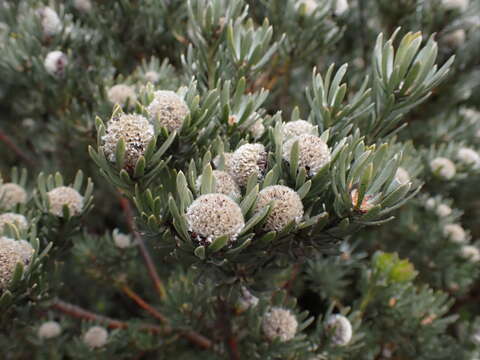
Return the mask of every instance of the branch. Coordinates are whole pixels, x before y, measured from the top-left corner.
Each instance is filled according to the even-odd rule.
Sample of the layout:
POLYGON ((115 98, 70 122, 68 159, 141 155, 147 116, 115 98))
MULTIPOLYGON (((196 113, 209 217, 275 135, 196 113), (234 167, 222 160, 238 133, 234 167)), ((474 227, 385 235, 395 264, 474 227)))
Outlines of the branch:
POLYGON ((20 158, 24 161, 30 166, 34 167, 34 163, 32 159, 28 156, 17 146, 13 140, 0 129, 0 141, 2 142, 8 147, 20 158))
POLYGON ((166 295, 165 287, 159 276, 149 252, 140 234, 137 229, 134 221, 132 212, 130 204, 127 198, 120 198, 120 203, 126 217, 127 223, 131 232, 132 233, 140 248, 140 252, 143 258, 149 274, 153 282, 156 289, 159 294, 161 299, 165 299, 166 295))
POLYGON ((168 319, 149 304, 131 289, 126 285, 122 285, 122 291, 138 305, 149 313, 154 317, 159 320, 163 323, 168 323, 168 319))

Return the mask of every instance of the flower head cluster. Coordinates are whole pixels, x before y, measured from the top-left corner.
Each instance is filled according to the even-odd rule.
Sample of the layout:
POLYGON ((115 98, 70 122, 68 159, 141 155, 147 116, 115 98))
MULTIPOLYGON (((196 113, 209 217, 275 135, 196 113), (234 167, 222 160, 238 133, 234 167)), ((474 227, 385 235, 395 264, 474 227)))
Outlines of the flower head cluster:
MULTIPOLYGON (((225 171, 218 170, 214 170, 213 175, 215 183, 215 192, 218 193, 227 195, 233 198, 238 198, 241 194, 240 189, 230 174, 225 171)), ((196 183, 197 189, 200 189, 202 180, 202 174, 197 179, 196 183)))
POLYGON ((107 343, 108 337, 108 333, 106 329, 100 326, 94 326, 89 328, 83 337, 83 342, 89 347, 93 349, 94 348, 98 348, 102 347, 107 343))
POLYGON ((27 194, 24 188, 17 184, 13 183, 5 183, 0 186, 0 207, 5 209, 9 209, 18 204, 26 203, 27 199, 27 194))
POLYGON ((327 320, 325 324, 327 330, 331 332, 331 339, 330 339, 332 343, 338 346, 344 346, 348 344, 351 340, 353 333, 351 324, 349 320, 344 316, 339 314, 335 314, 330 316, 327 320))
POLYGON ((335 15, 339 16, 341 15, 349 9, 349 5, 347 0, 336 0, 335 4, 334 13, 335 15))
POLYGON ((5 237, 0 237, 0 289, 4 289, 10 281, 13 275, 15 269, 18 263, 28 265, 33 254, 34 250, 28 242, 24 241, 19 241, 5 237))
POLYGON ((151 71, 147 71, 144 75, 145 80, 154 84, 159 81, 160 77, 160 76, 156 71, 150 70, 151 71))
POLYGON ((325 142, 320 137, 308 134, 304 134, 288 139, 283 146, 283 158, 288 162, 290 161, 290 157, 293 145, 298 141, 299 155, 299 159, 298 163, 300 167, 304 167, 309 175, 312 176, 316 175, 321 168, 330 162, 331 158, 330 150, 325 142))
MULTIPOLYGON (((232 171, 233 164, 232 159, 233 161, 233 153, 225 152, 223 153, 224 163, 224 168, 226 172, 231 173, 232 171)), ((220 161, 221 159, 220 155, 217 155, 213 160, 213 165, 218 169, 220 165, 220 161)))
POLYGON ((445 217, 449 216, 452 212, 452 211, 451 207, 445 204, 439 204, 436 210, 436 214, 440 217, 445 217))
POLYGON ((254 139, 258 139, 263 135, 265 131, 265 127, 263 124, 262 119, 258 119, 250 126, 248 130, 253 137, 254 139))
POLYGON ((467 240, 467 234, 461 225, 457 224, 446 224, 443 229, 443 234, 452 241, 456 243, 465 243, 467 240))
POLYGON ((68 63, 67 56, 61 51, 57 50, 48 53, 44 61, 44 66, 47 72, 51 75, 58 78, 62 77, 65 73, 65 69, 68 63))
POLYGON ((73 3, 74 8, 79 11, 85 13, 91 12, 92 6, 91 0, 74 0, 73 3))
POLYGON ((473 262, 479 262, 480 260, 480 253, 479 249, 475 246, 471 245, 463 245, 461 249, 461 256, 464 258, 468 259, 473 262))
POLYGON ((444 157, 437 157, 431 161, 430 166, 432 170, 435 174, 438 174, 441 178, 448 179, 446 180, 451 179, 455 176, 456 172, 456 167, 454 163, 449 159, 444 157))
POLYGON ((0 233, 4 231, 5 227, 7 224, 16 226, 19 230, 23 230, 27 229, 28 225, 28 222, 25 216, 19 214, 8 212, 10 213, 5 213, 0 215, 0 233))
POLYGON ((42 29, 44 36, 53 36, 59 33, 62 29, 62 24, 60 19, 56 11, 50 7, 44 7, 37 10, 37 15, 39 16, 42 29))
POLYGON ((250 176, 256 175, 260 180, 263 176, 267 166, 267 153, 264 146, 258 143, 253 144, 245 144, 239 147, 233 154, 231 161, 231 175, 240 186, 245 186, 250 176))
POLYGON ((154 99, 147 108, 147 111, 151 119, 159 125, 164 127, 171 132, 180 129, 186 116, 189 114, 189 108, 183 99, 173 91, 165 91, 161 90, 154 93, 154 99))
POLYGON ((304 134, 315 135, 316 127, 310 123, 304 120, 298 120, 289 122, 283 124, 283 140, 287 140, 293 137, 299 136, 304 134))
POLYGON ((293 221, 299 223, 303 216, 303 204, 298 194, 290 188, 282 185, 273 185, 265 188, 259 192, 256 207, 256 212, 261 210, 270 204, 271 204, 270 212, 266 219, 264 227, 268 230, 273 231, 279 231, 289 224, 293 221))
POLYGON ((125 144, 124 164, 127 169, 133 169, 140 156, 144 155, 148 144, 154 138, 154 128, 145 117, 135 114, 122 114, 118 117, 115 117, 110 120, 107 126, 106 133, 102 138, 103 144, 103 149, 109 161, 116 162, 116 150, 118 141, 123 137, 125 144))
POLYGON ((115 245, 119 248, 127 248, 131 246, 132 244, 131 236, 127 234, 121 233, 118 229, 114 229, 112 235, 113 240, 115 245))
POLYGON ((297 319, 289 310, 279 307, 273 307, 266 312, 263 316, 262 323, 262 329, 265 335, 268 339, 272 341, 278 339, 282 342, 288 341, 294 338, 297 331, 298 325, 297 319))
POLYGON ((74 216, 80 214, 83 208, 84 203, 83 198, 78 191, 71 187, 63 186, 55 188, 48 192, 47 195, 49 203, 49 212, 54 215, 58 217, 63 217, 63 207, 67 206, 70 216, 74 216))
POLYGON ((60 335, 62 330, 60 325, 58 322, 54 321, 49 321, 45 322, 38 328, 37 335, 40 339, 49 339, 54 338, 60 335))
POLYGON ((137 96, 134 87, 124 84, 118 84, 113 86, 108 90, 107 95, 109 101, 113 104, 118 104, 123 107, 128 103, 131 107, 137 100, 137 96))
POLYGON ((477 151, 474 150, 470 148, 463 147, 458 150, 457 156, 460 162, 464 163, 464 164, 472 166, 476 168, 480 166, 480 156, 477 151))
POLYGON ((200 242, 210 243, 215 239, 222 236, 228 236, 230 241, 234 241, 244 226, 244 218, 241 210, 236 202, 226 195, 215 193, 199 196, 187 209, 186 214, 186 218, 190 232, 194 238, 200 242))

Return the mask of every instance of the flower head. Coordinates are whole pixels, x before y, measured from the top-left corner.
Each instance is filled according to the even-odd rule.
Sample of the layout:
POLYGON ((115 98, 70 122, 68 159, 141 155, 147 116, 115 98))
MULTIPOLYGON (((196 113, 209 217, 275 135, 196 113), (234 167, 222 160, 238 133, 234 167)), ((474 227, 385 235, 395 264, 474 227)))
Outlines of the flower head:
MULTIPOLYGON (((225 152, 223 153, 224 161, 224 170, 229 173, 233 172, 232 171, 233 163, 232 164, 233 157, 233 153, 225 152)), ((220 161, 221 159, 220 155, 217 155, 213 160, 213 165, 218 169, 220 165, 220 161)))
POLYGON ((444 157, 437 157, 431 161, 430 165, 433 172, 443 178, 448 180, 454 177, 456 173, 456 167, 454 163, 449 159, 444 157))
POLYGON ((173 91, 166 91, 162 90, 154 92, 154 99, 147 108, 147 111, 151 119, 161 126, 165 127, 170 132, 181 128, 185 118, 189 113, 189 108, 183 99, 173 91))
POLYGON ((289 310, 279 307, 273 307, 266 312, 263 316, 262 323, 262 329, 265 335, 268 339, 272 341, 278 339, 282 342, 290 340, 294 338, 297 331, 298 323, 296 318, 289 310))
POLYGON ((452 241, 456 243, 463 243, 467 241, 467 235, 465 231, 461 225, 457 224, 446 224, 443 229, 443 234, 452 241))
POLYGON ((474 150, 469 148, 468 148, 463 147, 458 150, 457 156, 460 161, 461 162, 467 165, 473 166, 474 167, 478 167, 480 164, 480 156, 477 151, 474 150))
POLYGON ((154 84, 159 81, 160 77, 160 75, 155 71, 154 71, 150 70, 152 71, 147 71, 144 75, 145 80, 154 84))
POLYGON ((16 226, 19 230, 23 230, 27 229, 28 225, 28 222, 25 216, 19 214, 8 212, 10 213, 5 213, 0 215, 0 232, 3 232, 7 224, 16 226))
MULTIPOLYGON (((225 171, 217 170, 213 170, 212 174, 214 178, 215 184, 214 188, 216 193, 224 194, 229 196, 233 198, 238 198, 241 194, 239 186, 235 182, 231 175, 225 171)), ((197 179, 196 184, 198 190, 201 186, 202 174, 197 179)))
POLYGON ((334 314, 329 317, 326 322, 325 325, 328 331, 331 331, 331 339, 330 339, 332 343, 338 346, 344 346, 348 344, 351 340, 353 332, 351 324, 349 320, 345 316, 338 314, 334 314))
POLYGON ((283 147, 283 157, 288 163, 290 160, 290 156, 293 145, 298 141, 299 157, 299 167, 304 167, 310 176, 315 176, 321 168, 330 162, 331 157, 330 151, 326 143, 318 136, 307 134, 302 134, 286 141, 283 147))
POLYGON ((303 216, 303 204, 298 194, 290 188, 282 185, 275 185, 273 186, 269 186, 260 191, 258 195, 256 207, 256 212, 261 210, 270 204, 271 204, 270 212, 266 219, 264 227, 268 230, 273 231, 279 231, 289 224, 293 221, 299 223, 303 216))
POLYGON ((56 50, 48 53, 44 61, 44 66, 47 72, 51 75, 58 78, 63 76, 68 62, 67 56, 61 51, 56 50))
POLYGON ((89 328, 83 337, 83 341, 88 347, 93 348, 98 348, 102 347, 107 343, 108 337, 108 333, 106 329, 100 326, 94 326, 89 328))
POLYGON ((250 133, 253 137, 254 139, 258 139, 263 135, 265 131, 265 127, 263 124, 262 119, 258 118, 248 129, 250 133))
POLYGON ((244 226, 244 218, 241 210, 237 203, 229 197, 223 194, 213 193, 200 196, 188 207, 185 215, 188 224, 189 230, 194 238, 201 242, 210 243, 215 239, 222 236, 228 236, 230 241, 234 241, 244 226))
POLYGON ((74 0, 73 3, 74 8, 79 11, 85 13, 89 13, 92 8, 92 4, 90 0, 74 0))
POLYGON ((436 214, 440 217, 445 217, 449 216, 452 212, 452 211, 451 207, 445 204, 439 204, 436 210, 436 214))
POLYGON ((335 15, 339 16, 341 15, 349 9, 349 5, 347 0, 336 0, 335 4, 334 13, 335 15))
POLYGON ((60 19, 56 11, 50 7, 44 7, 37 10, 37 15, 39 16, 42 29, 45 36, 53 36, 59 33, 62 29, 62 24, 60 19))
POLYGON ((29 265, 28 264, 34 251, 30 244, 26 241, 22 242, 6 237, 0 237, 0 289, 5 289, 12 277, 15 269, 18 263, 25 265, 29 265))
POLYGON ((110 120, 107 126, 106 133, 102 138, 103 144, 103 149, 109 161, 116 162, 116 150, 118 141, 123 137, 125 144, 125 151, 124 166, 128 169, 134 169, 139 157, 144 155, 148 144, 154 138, 154 128, 145 117, 135 114, 122 114, 118 117, 115 117, 110 120))
POLYGON ((60 325, 58 322, 54 321, 48 321, 46 322, 45 322, 39 327, 37 332, 37 336, 42 339, 49 339, 54 338, 60 335, 62 330, 60 325))
POLYGON ((298 120, 289 122, 283 124, 283 137, 285 141, 293 137, 299 136, 304 134, 315 135, 316 127, 310 123, 304 120, 298 120))
POLYGON ((267 164, 267 153, 264 146, 258 143, 252 144, 245 144, 239 147, 233 154, 231 161, 231 175, 240 186, 245 186, 250 176, 256 175, 259 179, 263 177, 267 164))
POLYGON ((480 260, 480 253, 479 249, 475 246, 469 245, 463 245, 461 249, 461 256, 464 258, 468 259, 473 262, 479 262, 480 260))
POLYGON ((73 188, 64 186, 59 187, 55 188, 48 192, 47 195, 49 202, 49 212, 54 215, 58 217, 63 217, 63 207, 67 206, 70 216, 74 216, 80 214, 82 210, 83 206, 83 198, 78 191, 73 188))
POLYGON ((121 233, 118 229, 114 229, 112 235, 113 240, 115 245, 119 248, 127 248, 131 246, 132 244, 131 236, 127 234, 121 233))
POLYGON ((118 84, 113 86, 108 90, 107 95, 109 101, 113 104, 118 104, 122 107, 126 105, 127 101, 131 107, 137 100, 137 96, 133 87, 125 84, 118 84))
POLYGON ((16 205, 26 203, 27 199, 27 194, 24 188, 17 184, 13 183, 5 183, 0 186, 0 207, 7 209, 11 208, 16 205))

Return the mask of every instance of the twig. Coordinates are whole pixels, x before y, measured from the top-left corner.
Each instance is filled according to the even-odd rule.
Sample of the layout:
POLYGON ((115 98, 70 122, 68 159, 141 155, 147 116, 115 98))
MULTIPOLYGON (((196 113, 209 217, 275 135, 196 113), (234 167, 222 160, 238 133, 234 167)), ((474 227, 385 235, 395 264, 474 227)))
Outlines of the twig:
POLYGON ((130 204, 128 200, 122 197, 120 199, 120 203, 126 217, 129 228, 139 246, 141 254, 143 258, 149 274, 159 295, 161 299, 165 299, 166 295, 165 287, 159 276, 149 252, 140 234, 137 229, 134 221, 133 220, 133 216, 130 204))
POLYGON ((122 291, 138 305, 149 313, 157 319, 166 324, 168 323, 168 319, 149 304, 131 289, 126 285, 122 285, 122 291))
POLYGON ((35 166, 33 160, 22 151, 9 136, 7 136, 0 128, 0 141, 1 141, 8 147, 20 158, 31 166, 35 166))

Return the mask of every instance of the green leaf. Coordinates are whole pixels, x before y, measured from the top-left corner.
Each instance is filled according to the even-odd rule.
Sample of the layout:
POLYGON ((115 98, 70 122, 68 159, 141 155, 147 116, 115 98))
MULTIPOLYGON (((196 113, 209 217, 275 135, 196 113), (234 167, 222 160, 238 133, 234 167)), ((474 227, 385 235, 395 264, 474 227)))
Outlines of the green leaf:
POLYGON ((225 247, 229 242, 229 237, 228 235, 224 235, 217 238, 208 246, 208 251, 214 253, 219 251, 225 247))

